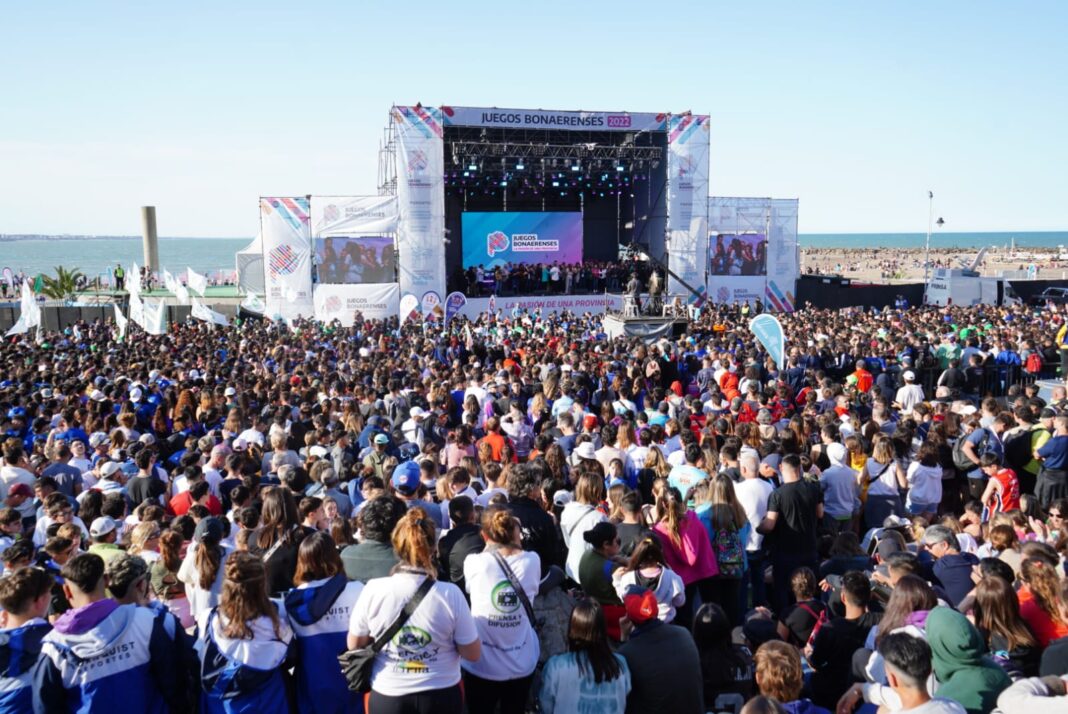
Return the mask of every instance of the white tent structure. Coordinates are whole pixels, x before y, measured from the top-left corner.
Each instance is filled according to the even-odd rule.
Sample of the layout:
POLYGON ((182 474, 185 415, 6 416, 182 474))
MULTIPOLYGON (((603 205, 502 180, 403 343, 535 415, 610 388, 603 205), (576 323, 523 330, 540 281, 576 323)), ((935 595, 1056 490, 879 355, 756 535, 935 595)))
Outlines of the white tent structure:
POLYGON ((258 233, 255 239, 247 246, 235 254, 238 287, 245 294, 253 293, 263 295, 265 291, 265 284, 262 235, 258 233))

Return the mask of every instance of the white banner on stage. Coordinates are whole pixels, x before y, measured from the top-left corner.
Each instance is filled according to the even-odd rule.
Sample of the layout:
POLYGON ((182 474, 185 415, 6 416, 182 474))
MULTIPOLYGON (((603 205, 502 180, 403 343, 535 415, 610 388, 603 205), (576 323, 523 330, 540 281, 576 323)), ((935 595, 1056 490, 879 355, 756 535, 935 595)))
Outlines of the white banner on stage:
POLYGON ((467 126, 554 130, 597 131, 663 131, 668 118, 667 114, 617 112, 561 111, 442 106, 440 110, 444 124, 448 126, 467 126))
POLYGON ((261 232, 263 246, 267 316, 272 319, 280 317, 287 320, 312 316, 314 309, 312 299, 311 251, 309 202, 306 197, 280 198, 260 198, 261 232))
POLYGON ((398 152, 397 159, 397 191, 399 218, 397 234, 400 291, 421 296, 433 291, 441 299, 445 293, 445 237, 443 132, 441 112, 438 108, 395 106, 392 111, 397 131, 398 152))
POLYGON ((357 197, 335 196, 312 196, 310 206, 312 237, 316 238, 334 235, 365 234, 389 234, 397 231, 398 213, 398 202, 396 196, 375 196, 357 197))
POLYGON ((344 327, 352 326, 355 321, 354 314, 359 311, 365 319, 386 319, 397 316, 399 310, 400 290, 396 284, 321 284, 316 286, 314 296, 315 319, 327 322, 338 319, 344 327))
MULTIPOLYGON (((673 115, 668 118, 668 206, 669 266, 672 272, 696 290, 701 291, 704 285, 708 233, 707 198, 708 192, 710 117, 688 114, 673 115)), ((668 293, 686 293, 690 292, 676 278, 669 277, 668 293)))
POLYGON ((708 201, 709 266, 708 291, 710 299, 716 302, 731 302, 736 299, 754 301, 759 297, 770 310, 778 312, 795 310, 794 290, 800 273, 797 236, 798 199, 776 199, 757 197, 711 197, 708 201), (763 243, 763 249, 753 253, 764 257, 758 271, 751 274, 729 274, 718 265, 723 260, 719 253, 732 254, 731 244, 763 243), (758 291, 757 280, 762 284, 758 291))
POLYGON ((609 309, 622 310, 622 297, 618 295, 586 295, 582 296, 513 297, 468 298, 466 304, 456 313, 472 319, 492 309, 491 305, 495 302, 495 309, 504 317, 511 317, 517 308, 525 312, 540 310, 543 315, 566 310, 579 315, 588 312, 592 314, 604 314, 607 305, 609 309))

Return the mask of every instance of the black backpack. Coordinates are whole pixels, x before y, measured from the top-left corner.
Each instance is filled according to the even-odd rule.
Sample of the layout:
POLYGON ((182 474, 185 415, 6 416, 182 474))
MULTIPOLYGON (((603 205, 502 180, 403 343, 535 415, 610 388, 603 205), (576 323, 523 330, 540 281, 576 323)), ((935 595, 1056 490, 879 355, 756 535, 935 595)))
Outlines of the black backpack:
MULTIPOLYGON (((979 467, 963 452, 963 446, 968 438, 961 436, 954 444, 952 451, 953 463, 957 470, 962 473, 969 472, 979 467)), ((980 458, 986 453, 990 438, 990 433, 986 428, 981 428, 983 435, 976 449, 976 453, 980 458)))

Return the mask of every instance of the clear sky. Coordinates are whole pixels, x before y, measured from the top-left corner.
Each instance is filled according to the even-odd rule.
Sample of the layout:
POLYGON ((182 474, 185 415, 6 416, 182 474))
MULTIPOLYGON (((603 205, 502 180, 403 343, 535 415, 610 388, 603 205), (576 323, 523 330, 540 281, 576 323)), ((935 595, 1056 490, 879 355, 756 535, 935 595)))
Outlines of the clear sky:
POLYGON ((0 232, 137 234, 140 204, 157 205, 161 235, 250 236, 256 232, 258 195, 375 194, 379 142, 391 103, 702 113, 712 116, 710 176, 712 195, 799 197, 801 232, 924 231, 929 188, 948 230, 1068 230, 1068 41, 1068 2, 908 2, 602 2, 590 0, 383 2, 68 2, 5 3, 0 22, 0 59, 5 81, 0 108, 0 232))

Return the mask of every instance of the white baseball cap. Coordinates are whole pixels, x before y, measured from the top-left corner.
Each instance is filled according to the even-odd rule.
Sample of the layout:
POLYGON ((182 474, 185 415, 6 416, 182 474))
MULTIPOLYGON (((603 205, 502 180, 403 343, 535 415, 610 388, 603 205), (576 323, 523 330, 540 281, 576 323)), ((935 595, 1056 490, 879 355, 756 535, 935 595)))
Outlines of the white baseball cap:
POLYGON ((143 395, 142 390, 136 387, 130 391, 130 400, 134 402, 139 402, 143 395))
POLYGON ((409 414, 412 419, 420 419, 426 417, 426 412, 420 407, 416 406, 411 408, 409 414))
POLYGON ((903 379, 908 382, 914 382, 916 378, 915 373, 910 370, 903 373, 903 379))

